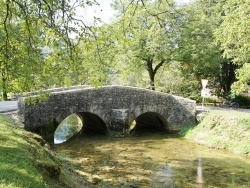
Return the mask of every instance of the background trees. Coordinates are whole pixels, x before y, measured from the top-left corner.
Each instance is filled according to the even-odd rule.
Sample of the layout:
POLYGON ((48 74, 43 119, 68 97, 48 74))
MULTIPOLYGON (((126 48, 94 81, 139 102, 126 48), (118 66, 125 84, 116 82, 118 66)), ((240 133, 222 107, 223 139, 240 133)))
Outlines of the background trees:
MULTIPOLYGON (((221 24, 222 20, 223 10, 222 8, 226 1, 216 1, 198 0, 200 1, 195 1, 188 6, 182 8, 182 14, 180 18, 181 21, 180 36, 178 39, 179 57, 180 62, 182 62, 183 68, 184 71, 190 73, 186 75, 193 75, 193 83, 195 80, 195 84, 191 89, 195 88, 197 92, 201 86, 199 85, 201 79, 205 78, 209 80, 210 87, 214 89, 214 93, 220 93, 221 90, 228 92, 230 89, 231 84, 235 81, 235 73, 236 66, 233 65, 231 60, 222 56, 222 50, 220 46, 217 42, 214 33, 217 27, 221 24)), ((192 81, 187 77, 186 80, 192 81)))
POLYGON ((131 1, 115 4, 120 13, 119 21, 114 26, 120 35, 118 45, 121 49, 117 55, 123 58, 123 65, 125 60, 128 66, 122 68, 129 71, 127 82, 131 79, 134 85, 147 87, 145 83, 145 69, 149 76, 150 86, 154 89, 156 84, 159 90, 172 93, 191 97, 199 95, 201 86, 200 81, 203 77, 209 79, 210 87, 215 88, 213 92, 229 91, 231 85, 235 80, 235 71, 236 67, 229 58, 222 58, 222 51, 214 35, 214 31, 222 23, 223 6, 226 1, 214 1, 200 0, 189 4, 188 6, 177 6, 174 2, 150 1, 131 1), (165 75, 169 75, 182 81, 182 83, 172 80, 167 82, 165 75), (160 76, 156 75, 160 72, 160 76))
POLYGON ((17 91, 21 89, 28 89, 36 79, 38 75, 38 71, 41 65, 39 60, 41 58, 40 54, 41 50, 39 45, 34 45, 35 42, 42 44, 41 40, 39 40, 40 33, 37 25, 35 20, 29 19, 33 16, 28 13, 30 13, 26 3, 22 4, 18 1, 5 0, 0 2, 1 11, 0 18, 0 36, 1 40, 0 45, 0 78, 1 76, 0 84, 4 99, 7 99, 7 93, 11 91, 13 92, 17 91))
POLYGON ((173 9, 175 5, 172 1, 164 2, 166 1, 149 1, 123 1, 123 3, 117 3, 116 7, 119 13, 118 21, 114 24, 115 30, 115 34, 117 36, 117 46, 120 50, 116 55, 124 59, 126 66, 123 66, 123 69, 131 73, 135 71, 141 76, 141 71, 146 70, 148 75, 148 87, 154 90, 155 88, 155 77, 159 70, 163 65, 172 61, 173 57, 172 53, 175 48, 175 40, 176 36, 175 25, 175 14, 173 9))
POLYGON ((227 92, 233 88, 240 92, 249 90, 249 35, 249 20, 250 7, 246 0, 238 2, 230 1, 197 0, 185 5, 178 5, 174 1, 148 0, 113 0, 113 6, 116 10, 115 19, 108 24, 97 24, 87 25, 83 17, 80 17, 80 10, 97 3, 97 1, 73 0, 39 0, 35 1, 13 0, 5 0, 0 2, 0 89, 5 100, 9 92, 20 92, 43 89, 51 87, 66 86, 81 84, 91 84, 96 86, 104 84, 123 84, 144 87, 192 98, 199 96, 201 87, 200 81, 203 77, 209 79, 209 87, 213 88, 214 93, 227 92))
POLYGON ((233 88, 239 91, 239 92, 249 90, 250 80, 250 53, 249 55, 250 49, 250 32, 249 28, 250 20, 250 8, 249 1, 245 0, 237 2, 230 0, 225 3, 224 10, 223 20, 222 24, 218 27, 215 33, 217 39, 220 43, 223 54, 225 58, 231 59, 236 66, 237 64, 239 68, 236 72, 238 81, 233 84, 233 88))
POLYGON ((38 89, 47 88, 51 86, 66 85, 72 79, 72 75, 75 70, 76 66, 81 60, 81 51, 78 46, 79 40, 83 37, 87 38, 93 37, 94 33, 91 27, 86 25, 81 17, 79 19, 77 9, 96 4, 95 0, 91 1, 77 0, 72 1, 68 0, 39 0, 35 1, 15 0, 4 0, 0 2, 0 55, 0 86, 3 96, 6 101, 8 92, 18 92, 29 91, 33 89, 38 89))

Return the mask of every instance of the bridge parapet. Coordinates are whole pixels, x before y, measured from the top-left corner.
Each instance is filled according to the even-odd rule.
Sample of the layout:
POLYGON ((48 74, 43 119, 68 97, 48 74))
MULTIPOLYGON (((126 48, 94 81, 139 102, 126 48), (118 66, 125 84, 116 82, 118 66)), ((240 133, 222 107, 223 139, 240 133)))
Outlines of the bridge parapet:
MULTIPOLYGON (((25 129, 36 132, 53 121, 59 123, 70 114, 75 113, 92 113, 99 117, 105 124, 109 133, 123 134, 127 134, 130 129, 130 126, 134 120, 142 121, 143 118, 136 119, 141 115, 147 113, 151 113, 158 114, 155 119, 160 122, 165 130, 174 131, 179 130, 184 126, 192 124, 195 124, 196 102, 192 100, 146 89, 124 86, 104 86, 97 89, 92 87, 74 88, 70 90, 56 91, 50 92, 50 95, 47 100, 38 103, 34 105, 30 104, 29 106, 25 101, 29 99, 24 97, 19 99, 19 114, 24 118, 25 129)), ((151 121, 149 117, 147 121, 151 121)))

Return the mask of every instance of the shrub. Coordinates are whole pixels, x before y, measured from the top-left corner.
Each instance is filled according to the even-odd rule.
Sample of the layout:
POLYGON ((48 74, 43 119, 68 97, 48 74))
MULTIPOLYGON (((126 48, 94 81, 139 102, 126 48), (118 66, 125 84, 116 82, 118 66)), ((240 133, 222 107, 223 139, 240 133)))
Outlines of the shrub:
POLYGON ((250 97, 246 95, 240 94, 242 95, 237 95, 236 98, 237 102, 241 105, 239 106, 249 106, 250 108, 250 97))

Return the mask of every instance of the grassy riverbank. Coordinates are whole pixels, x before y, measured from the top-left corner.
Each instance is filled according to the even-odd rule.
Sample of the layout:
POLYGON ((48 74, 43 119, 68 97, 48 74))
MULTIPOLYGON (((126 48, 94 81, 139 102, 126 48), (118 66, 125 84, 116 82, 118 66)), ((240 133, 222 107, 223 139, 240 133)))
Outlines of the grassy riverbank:
POLYGON ((73 164, 65 159, 59 156, 55 157, 44 140, 39 136, 35 134, 25 131, 21 128, 20 128, 11 121, 4 116, 0 114, 0 188, 26 188, 30 187, 41 188, 54 187, 52 188, 66 187, 87 187, 85 180, 80 176, 77 175, 72 168, 73 164))
POLYGON ((211 111, 207 113, 199 120, 199 124, 196 126, 190 126, 183 129, 179 134, 186 138, 194 141, 198 143, 206 145, 210 147, 217 148, 226 149, 231 151, 237 154, 241 154, 250 156, 250 113, 239 112, 235 111, 222 111, 219 110, 215 111, 211 111))

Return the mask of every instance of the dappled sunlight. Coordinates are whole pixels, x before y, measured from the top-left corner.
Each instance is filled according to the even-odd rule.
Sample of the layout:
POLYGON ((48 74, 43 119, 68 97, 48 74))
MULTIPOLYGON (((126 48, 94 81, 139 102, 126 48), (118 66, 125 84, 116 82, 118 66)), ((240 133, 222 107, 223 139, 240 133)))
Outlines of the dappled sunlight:
POLYGON ((102 136, 94 135, 87 137, 80 137, 72 140, 61 145, 54 145, 58 154, 65 154, 70 156, 72 162, 78 165, 77 172, 88 179, 88 181, 96 186, 117 187, 174 187, 195 188, 204 186, 219 187, 227 186, 231 185, 239 187, 244 185, 250 179, 249 162, 245 159, 225 151, 220 151, 211 149, 198 145, 192 143, 179 138, 175 135, 164 135, 159 132, 152 132, 154 133, 138 136, 133 136, 126 138, 113 138, 102 136), (233 182, 231 178, 235 179, 233 182))

